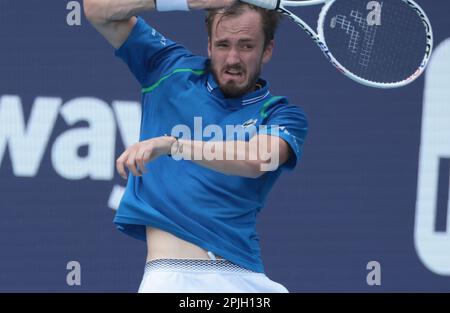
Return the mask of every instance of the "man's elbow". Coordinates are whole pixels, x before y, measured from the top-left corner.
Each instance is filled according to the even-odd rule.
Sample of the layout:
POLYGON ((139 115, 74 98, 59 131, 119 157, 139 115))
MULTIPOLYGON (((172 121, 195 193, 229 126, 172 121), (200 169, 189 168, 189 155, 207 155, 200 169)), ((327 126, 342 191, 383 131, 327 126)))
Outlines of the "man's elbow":
POLYGON ((92 23, 98 23, 105 22, 106 15, 105 14, 105 10, 104 1, 100 0, 83 0, 83 5, 84 13, 87 19, 92 23))
POLYGON ((260 177, 266 173, 268 172, 275 171, 278 167, 279 166, 273 164, 271 159, 267 160, 252 161, 250 164, 250 169, 248 175, 249 178, 253 178, 255 179, 260 177))

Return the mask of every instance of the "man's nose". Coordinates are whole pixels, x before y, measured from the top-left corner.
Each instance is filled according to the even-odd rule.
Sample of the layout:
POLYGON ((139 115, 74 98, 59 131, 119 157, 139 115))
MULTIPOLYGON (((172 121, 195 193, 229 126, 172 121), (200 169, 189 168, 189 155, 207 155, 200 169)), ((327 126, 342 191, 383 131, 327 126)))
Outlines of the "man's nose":
POLYGON ((231 48, 227 56, 227 63, 230 65, 240 64, 240 55, 238 49, 235 48, 231 48))

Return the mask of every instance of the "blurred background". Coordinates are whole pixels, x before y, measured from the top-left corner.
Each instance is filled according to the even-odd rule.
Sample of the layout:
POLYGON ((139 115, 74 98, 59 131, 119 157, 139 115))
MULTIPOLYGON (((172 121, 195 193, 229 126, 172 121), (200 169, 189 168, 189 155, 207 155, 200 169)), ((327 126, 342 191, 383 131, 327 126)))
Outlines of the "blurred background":
MULTIPOLYGON (((285 19, 278 31, 274 58, 264 69, 263 77, 270 81, 272 94, 287 96, 291 102, 302 107, 309 117, 310 129, 300 166, 293 172, 284 174, 270 195, 266 206, 260 215, 258 226, 266 272, 270 278, 283 284, 292 292, 350 292, 450 291, 450 216, 449 212, 450 131, 450 3, 446 1, 423 1, 418 3, 428 12, 435 34, 435 51, 426 74, 409 86, 393 90, 379 90, 361 86, 346 78, 332 67, 311 40, 294 24, 285 19), (371 277, 371 260, 380 264, 380 285, 371 286, 366 279, 371 277)), ((140 87, 124 64, 114 57, 114 51, 82 15, 79 25, 69 25, 67 18, 76 6, 67 8, 69 1, 59 0, 36 1, 16 1, 0 0, 0 291, 56 292, 137 292, 145 264, 145 244, 116 231, 112 220, 125 183, 114 171, 115 160, 126 147, 138 140, 140 87), (66 282, 72 271, 71 260, 81 266, 81 284, 72 286, 66 282)), ((168 37, 183 44, 197 54, 206 55, 207 35, 203 25, 204 11, 186 13, 150 13, 142 15, 150 24, 168 37)), ((314 26, 319 7, 302 9, 295 11, 314 26)))

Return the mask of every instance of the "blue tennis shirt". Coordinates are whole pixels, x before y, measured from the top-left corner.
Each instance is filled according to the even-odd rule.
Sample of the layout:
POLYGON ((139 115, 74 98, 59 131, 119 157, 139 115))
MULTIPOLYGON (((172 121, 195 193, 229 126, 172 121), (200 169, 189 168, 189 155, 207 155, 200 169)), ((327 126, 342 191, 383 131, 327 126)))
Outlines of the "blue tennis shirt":
POLYGON ((255 125, 257 131, 240 137, 236 135, 234 140, 248 140, 256 134, 274 134, 273 129, 277 129, 276 135, 285 140, 294 152, 287 162, 274 171, 265 173, 256 179, 223 174, 186 160, 177 161, 168 156, 162 156, 146 165, 148 172, 141 177, 129 176, 125 192, 118 209, 114 221, 118 228, 131 236, 146 241, 146 225, 164 230, 216 254, 236 264, 256 272, 264 272, 256 226, 256 216, 264 206, 266 197, 283 169, 293 169, 301 157, 303 144, 307 133, 307 121, 304 113, 298 106, 290 105, 285 97, 276 97, 271 94, 267 82, 260 79, 261 88, 240 98, 225 98, 209 69, 209 59, 194 55, 181 45, 166 38, 148 25, 141 17, 137 21, 126 42, 114 53, 126 63, 142 87, 142 113, 140 131, 140 141, 168 134, 179 124, 192 130, 192 140, 210 140, 212 135, 193 138, 194 128, 200 126, 206 130, 209 125, 218 125, 226 135, 226 125, 255 125), (260 125, 273 126, 264 128, 260 125))

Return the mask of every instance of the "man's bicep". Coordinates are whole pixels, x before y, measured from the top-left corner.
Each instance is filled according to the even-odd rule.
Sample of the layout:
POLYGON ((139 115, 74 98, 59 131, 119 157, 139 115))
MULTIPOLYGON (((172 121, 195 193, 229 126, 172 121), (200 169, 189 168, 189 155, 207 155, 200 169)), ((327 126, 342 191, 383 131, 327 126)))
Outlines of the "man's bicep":
POLYGON ((118 21, 99 22, 91 21, 91 22, 95 29, 116 49, 122 46, 125 41, 126 41, 138 19, 134 16, 129 19, 130 20, 118 21))

